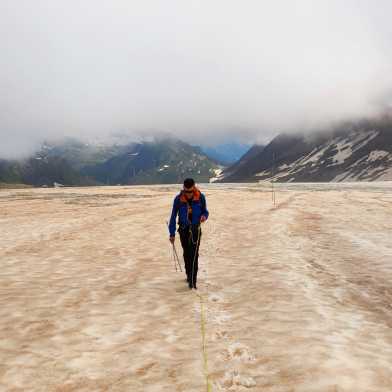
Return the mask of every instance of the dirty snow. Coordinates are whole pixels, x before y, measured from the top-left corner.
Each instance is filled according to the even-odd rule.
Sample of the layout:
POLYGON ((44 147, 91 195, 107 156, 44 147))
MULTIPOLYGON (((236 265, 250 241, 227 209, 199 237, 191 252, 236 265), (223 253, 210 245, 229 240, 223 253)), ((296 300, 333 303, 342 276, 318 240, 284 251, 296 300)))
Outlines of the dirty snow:
POLYGON ((373 150, 369 155, 367 159, 368 162, 373 162, 377 160, 382 159, 386 157, 391 154, 387 151, 381 150, 373 150))
MULTIPOLYGON (((208 373, 213 391, 314 392, 390 392, 392 388, 392 218, 392 183, 276 184, 276 207, 272 206, 270 187, 256 184, 223 184, 199 185, 207 196, 210 218, 204 225, 200 251, 199 293, 204 301, 208 373)), ((200 298, 186 287, 185 275, 174 270, 166 225, 173 199, 181 186, 157 186, 2 190, 0 194, 0 391, 117 391, 148 392, 169 391, 198 392, 206 390, 202 351, 200 298)), ((181 257, 178 238, 175 243, 181 257)))

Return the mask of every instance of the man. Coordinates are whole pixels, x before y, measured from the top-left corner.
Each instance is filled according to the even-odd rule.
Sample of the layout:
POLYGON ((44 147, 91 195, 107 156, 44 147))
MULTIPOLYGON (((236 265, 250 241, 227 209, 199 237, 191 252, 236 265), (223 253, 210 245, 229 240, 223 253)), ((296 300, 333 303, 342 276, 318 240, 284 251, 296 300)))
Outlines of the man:
POLYGON ((170 242, 174 243, 175 239, 176 225, 176 216, 179 215, 178 222, 179 226, 178 231, 180 235, 181 244, 183 249, 183 254, 188 284, 190 289, 197 289, 196 285, 198 268, 198 254, 201 236, 201 229, 200 224, 206 221, 209 215, 206 205, 206 200, 204 195, 196 188, 193 178, 188 178, 184 180, 183 189, 174 199, 172 211, 169 226, 170 238, 170 242))

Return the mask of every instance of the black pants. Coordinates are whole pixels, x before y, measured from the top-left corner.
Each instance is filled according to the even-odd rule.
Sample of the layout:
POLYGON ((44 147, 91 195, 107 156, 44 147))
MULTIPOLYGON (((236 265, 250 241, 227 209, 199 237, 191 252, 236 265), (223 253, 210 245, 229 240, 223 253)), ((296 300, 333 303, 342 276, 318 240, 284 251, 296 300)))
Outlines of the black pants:
POLYGON ((178 230, 180 237, 181 243, 183 250, 183 255, 185 264, 185 268, 188 282, 196 286, 198 267, 198 262, 199 250, 201 235, 201 229, 199 225, 190 225, 192 226, 180 227, 178 230))

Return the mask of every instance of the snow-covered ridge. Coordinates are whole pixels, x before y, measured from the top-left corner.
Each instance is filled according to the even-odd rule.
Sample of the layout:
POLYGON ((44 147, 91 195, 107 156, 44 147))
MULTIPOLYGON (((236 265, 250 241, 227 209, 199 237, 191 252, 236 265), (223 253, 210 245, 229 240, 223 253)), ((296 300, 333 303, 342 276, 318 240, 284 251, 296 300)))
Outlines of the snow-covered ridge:
MULTIPOLYGON (((278 161, 276 167, 271 166, 253 175, 260 181, 268 181, 272 180, 290 182, 317 178, 322 181, 356 181, 387 180, 392 179, 392 145, 385 133, 380 137, 381 132, 375 129, 366 131, 346 132, 314 145, 310 151, 292 160, 278 161)), ((302 148, 306 151, 305 141, 302 148)))

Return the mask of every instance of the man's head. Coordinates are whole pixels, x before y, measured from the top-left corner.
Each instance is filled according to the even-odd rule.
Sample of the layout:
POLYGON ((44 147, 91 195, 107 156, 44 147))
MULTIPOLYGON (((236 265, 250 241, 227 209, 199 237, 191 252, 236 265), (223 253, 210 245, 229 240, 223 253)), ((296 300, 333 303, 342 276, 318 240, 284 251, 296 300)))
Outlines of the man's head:
POLYGON ((183 183, 184 187, 183 190, 185 194, 188 199, 192 197, 193 196, 193 192, 195 183, 193 179, 191 178, 186 178, 183 183))

